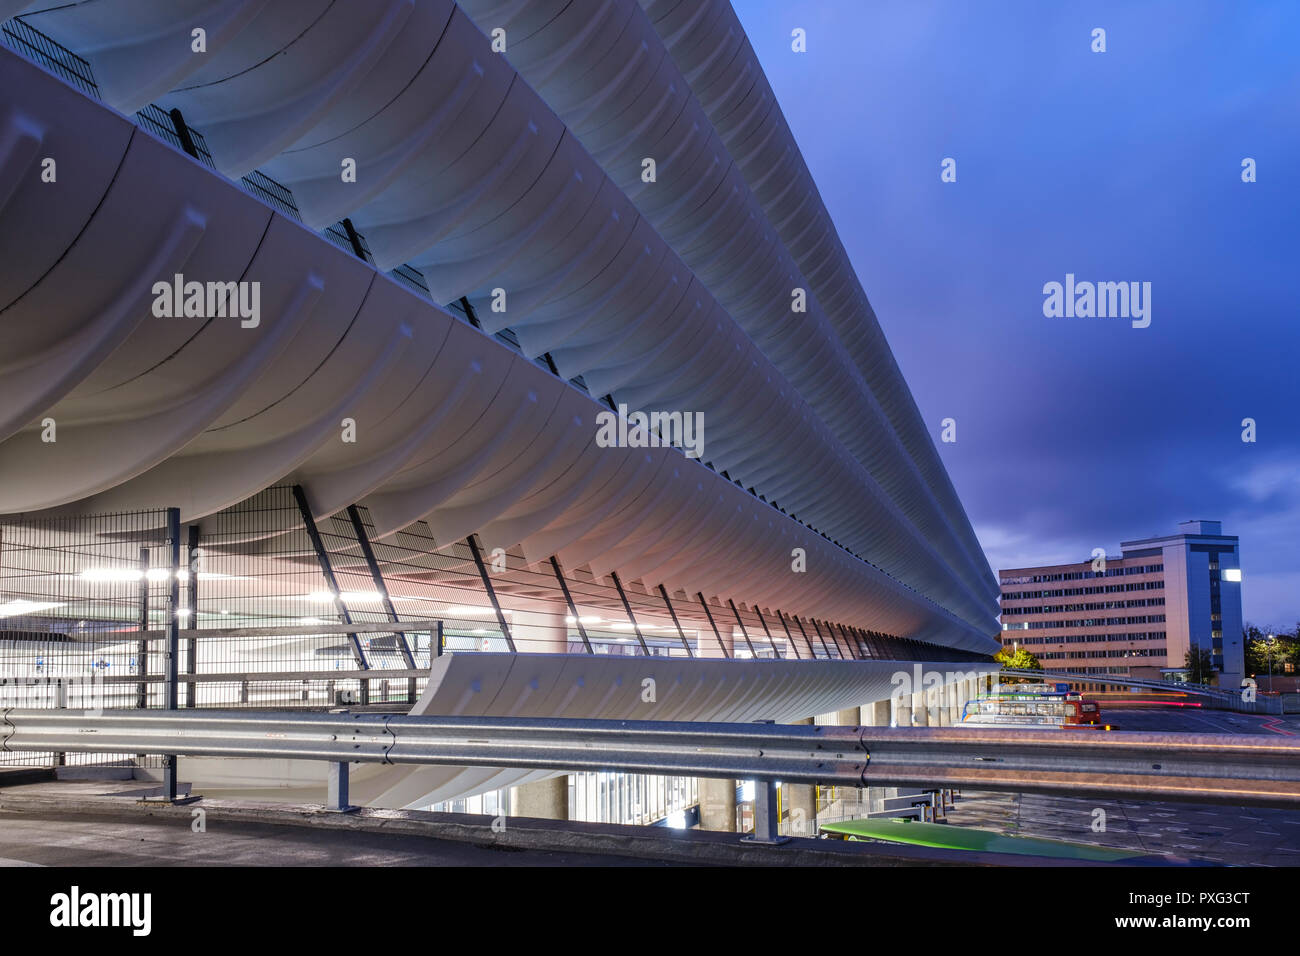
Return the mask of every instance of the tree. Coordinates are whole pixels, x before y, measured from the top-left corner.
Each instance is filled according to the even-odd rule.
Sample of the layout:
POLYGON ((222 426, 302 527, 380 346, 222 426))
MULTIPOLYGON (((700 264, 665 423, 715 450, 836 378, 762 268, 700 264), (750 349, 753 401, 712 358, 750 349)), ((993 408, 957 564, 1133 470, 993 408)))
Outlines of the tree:
POLYGON ((1285 662, 1300 663, 1300 644, 1295 636, 1286 634, 1275 628, 1262 629, 1248 622, 1243 629, 1244 652, 1246 672, 1257 675, 1267 675, 1271 670, 1275 673, 1285 673, 1285 662))
POLYGON ((1215 671, 1212 664, 1212 657, 1209 648, 1191 647, 1185 655, 1185 666, 1188 672, 1188 679, 1191 683, 1200 684, 1208 684, 1215 671))
MULTIPOLYGON (((1041 665, 1037 658, 1025 649, 1019 648, 1012 648, 1004 646, 993 658, 1001 664, 1001 670, 1041 670, 1041 665)), ((1027 682, 1029 678, 1008 677, 1002 680, 1006 683, 1017 682, 1027 682)))

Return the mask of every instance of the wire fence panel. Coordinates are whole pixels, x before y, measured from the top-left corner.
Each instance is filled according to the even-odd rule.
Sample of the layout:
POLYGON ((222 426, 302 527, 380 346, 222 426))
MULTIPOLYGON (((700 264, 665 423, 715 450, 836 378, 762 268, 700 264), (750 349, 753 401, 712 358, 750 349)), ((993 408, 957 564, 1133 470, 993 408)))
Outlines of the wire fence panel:
MULTIPOLYGON (((160 643, 146 638, 145 631, 166 627, 171 573, 165 510, 71 517, 35 518, 16 516, 0 519, 0 706, 69 707, 89 710, 165 706, 165 687, 160 683, 119 679, 163 675, 165 660, 160 643)), ((30 763, 30 755, 2 754, 0 763, 30 763)), ((104 762, 88 755, 68 755, 72 763, 104 762)))
MULTIPOLYGON (((167 706, 167 628, 173 623, 167 602, 174 575, 178 589, 178 707, 187 708, 325 709, 342 705, 408 710, 425 690, 428 670, 441 653, 501 652, 641 655, 702 658, 959 660, 959 653, 753 604, 624 580, 613 569, 566 568, 556 556, 529 562, 521 550, 477 538, 439 542, 423 520, 380 539, 365 507, 357 506, 317 520, 302 489, 278 485, 180 530, 180 564, 172 569, 166 510, 58 517, 0 516, 0 707, 159 708, 167 706)), ((31 761, 30 755, 5 754, 0 762, 31 761)), ((103 762, 80 754, 67 760, 103 762)))

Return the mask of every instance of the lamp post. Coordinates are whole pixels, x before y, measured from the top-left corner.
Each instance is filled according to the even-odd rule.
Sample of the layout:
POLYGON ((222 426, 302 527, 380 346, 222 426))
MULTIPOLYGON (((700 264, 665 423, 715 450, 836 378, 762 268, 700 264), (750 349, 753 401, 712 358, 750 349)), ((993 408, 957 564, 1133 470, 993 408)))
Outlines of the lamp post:
POLYGON ((1276 636, 1270 633, 1267 637, 1267 655, 1269 675, 1269 693, 1272 694, 1272 661, 1271 659, 1276 636))

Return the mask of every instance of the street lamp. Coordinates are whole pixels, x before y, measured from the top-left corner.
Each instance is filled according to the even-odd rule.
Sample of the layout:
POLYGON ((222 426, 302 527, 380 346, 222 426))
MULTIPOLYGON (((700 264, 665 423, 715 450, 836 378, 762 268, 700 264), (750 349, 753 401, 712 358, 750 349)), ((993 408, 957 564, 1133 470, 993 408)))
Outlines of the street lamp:
POLYGON ((1269 634, 1267 637, 1267 655, 1269 675, 1269 692, 1271 695, 1272 689, 1272 662, 1271 657, 1275 643, 1275 635, 1269 634))

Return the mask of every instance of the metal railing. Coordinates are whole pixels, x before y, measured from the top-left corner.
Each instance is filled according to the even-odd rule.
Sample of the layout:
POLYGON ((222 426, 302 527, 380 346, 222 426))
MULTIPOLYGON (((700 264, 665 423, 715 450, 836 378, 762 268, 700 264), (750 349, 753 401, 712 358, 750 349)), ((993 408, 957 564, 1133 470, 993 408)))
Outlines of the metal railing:
POLYGON ((1092 734, 945 728, 908 729, 538 718, 417 717, 367 713, 195 711, 116 711, 98 715, 46 709, 0 710, 0 752, 172 753, 193 756, 324 760, 345 768, 350 762, 523 768, 558 772, 601 771, 764 781, 763 794, 775 789, 776 781, 862 786, 887 786, 994 790, 1285 807, 1300 806, 1300 740, 1244 736, 1134 733, 1092 734))
POLYGON ((1226 688, 1189 682, 1165 681, 1116 675, 1093 674, 1055 670, 1004 669, 998 673, 1009 676, 1032 678, 1047 682, 1087 683, 1111 685, 1121 687, 1139 687, 1145 689, 1193 695, 1201 698, 1218 708, 1250 713, 1284 713, 1283 705, 1279 698, 1265 696, 1259 690, 1253 700, 1245 700, 1240 689, 1226 688))
POLYGON ((88 62, 16 16, 0 25, 0 41, 6 46, 96 99, 100 98, 100 92, 88 62))

